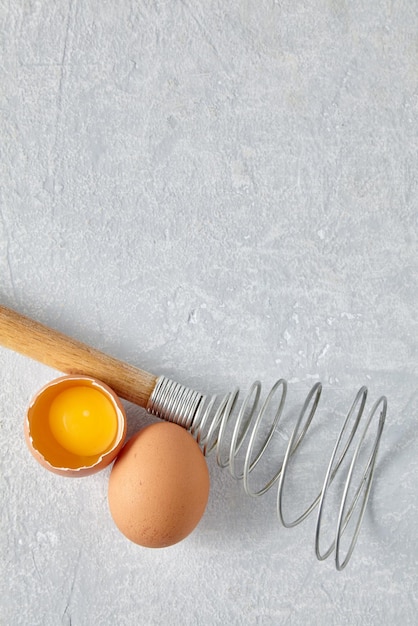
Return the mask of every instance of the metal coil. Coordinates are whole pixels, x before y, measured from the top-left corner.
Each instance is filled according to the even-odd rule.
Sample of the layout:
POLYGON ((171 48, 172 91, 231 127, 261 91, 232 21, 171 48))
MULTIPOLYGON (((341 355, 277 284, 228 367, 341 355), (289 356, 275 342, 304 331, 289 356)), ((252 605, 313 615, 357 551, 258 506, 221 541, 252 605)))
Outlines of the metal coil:
POLYGON ((288 385, 284 379, 279 379, 273 386, 264 401, 260 406, 261 384, 258 380, 253 383, 239 410, 235 411, 240 389, 228 393, 220 399, 215 395, 209 399, 204 395, 164 377, 160 377, 150 399, 147 409, 153 415, 179 424, 188 429, 196 439, 205 455, 215 449, 217 462, 220 467, 228 467, 231 474, 236 480, 242 480, 245 492, 252 497, 261 496, 277 484, 277 515, 283 526, 290 528, 300 524, 317 508, 317 517, 315 533, 315 553, 318 560, 325 560, 334 552, 336 570, 342 570, 350 560, 357 540, 372 485, 377 455, 387 411, 387 400, 383 395, 373 405, 358 437, 344 481, 334 539, 326 550, 321 550, 320 545, 325 503, 329 489, 355 441, 355 437, 360 423, 364 417, 368 391, 365 386, 359 390, 338 434, 324 477, 321 490, 308 507, 299 516, 292 520, 287 519, 283 502, 283 492, 289 470, 289 462, 301 444, 316 413, 322 390, 322 383, 316 383, 309 391, 291 432, 284 456, 274 473, 260 489, 253 489, 250 484, 250 475, 264 456, 274 437, 285 407, 288 385), (359 461, 371 423, 377 414, 378 418, 376 434, 360 480, 352 500, 348 502, 355 469, 359 461), (341 540, 356 510, 357 515, 346 555, 342 558, 341 540), (274 406, 274 416, 266 436, 262 436, 262 444, 256 442, 263 424, 274 406), (244 445, 243 470, 239 471, 237 465, 237 457, 244 445))
POLYGON ((151 414, 159 418, 179 424, 188 430, 190 429, 199 407, 204 397, 199 393, 165 377, 160 376, 152 393, 147 406, 147 411, 151 414))

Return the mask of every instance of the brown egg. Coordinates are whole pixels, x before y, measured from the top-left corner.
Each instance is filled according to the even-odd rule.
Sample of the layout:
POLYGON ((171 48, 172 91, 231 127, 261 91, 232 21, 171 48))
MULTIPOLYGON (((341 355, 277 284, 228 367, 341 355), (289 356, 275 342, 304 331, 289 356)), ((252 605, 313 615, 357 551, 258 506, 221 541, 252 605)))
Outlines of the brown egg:
POLYGON ((122 405, 118 397, 106 384, 87 376, 63 376, 52 381, 39 390, 29 405, 24 425, 24 431, 27 445, 35 458, 45 468, 60 475, 78 477, 94 473, 109 465, 115 458, 123 446, 126 434, 126 416, 122 405))
POLYGON ((108 497, 110 512, 117 527, 128 539, 140 545, 153 548, 170 546, 182 540, 193 531, 203 515, 208 500, 209 490, 209 475, 206 461, 198 445, 191 435, 183 427, 167 422, 160 422, 145 427, 126 444, 119 455, 111 471, 108 490, 108 497))

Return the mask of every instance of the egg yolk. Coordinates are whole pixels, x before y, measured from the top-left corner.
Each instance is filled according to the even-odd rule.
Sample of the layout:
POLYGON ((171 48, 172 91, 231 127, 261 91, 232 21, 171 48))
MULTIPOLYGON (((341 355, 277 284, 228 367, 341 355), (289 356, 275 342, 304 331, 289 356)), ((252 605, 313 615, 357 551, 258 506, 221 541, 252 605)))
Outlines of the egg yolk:
POLYGON ((100 391, 92 387, 76 386, 67 389, 58 394, 51 403, 49 411, 49 423, 52 434, 58 443, 68 451, 76 455, 85 456, 97 455, 106 451, 115 439, 117 432, 117 414, 112 402, 100 391))

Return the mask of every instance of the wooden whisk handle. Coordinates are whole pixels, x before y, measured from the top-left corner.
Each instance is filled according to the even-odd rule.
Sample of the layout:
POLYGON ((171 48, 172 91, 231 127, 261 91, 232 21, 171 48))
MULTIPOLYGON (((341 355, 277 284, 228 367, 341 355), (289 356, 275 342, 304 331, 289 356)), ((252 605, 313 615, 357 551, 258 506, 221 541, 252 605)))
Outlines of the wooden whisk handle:
POLYGON ((0 345, 34 359, 67 374, 87 375, 101 380, 114 390, 119 396, 142 407, 146 407, 157 380, 156 376, 118 360, 50 328, 5 307, 0 305, 0 345))

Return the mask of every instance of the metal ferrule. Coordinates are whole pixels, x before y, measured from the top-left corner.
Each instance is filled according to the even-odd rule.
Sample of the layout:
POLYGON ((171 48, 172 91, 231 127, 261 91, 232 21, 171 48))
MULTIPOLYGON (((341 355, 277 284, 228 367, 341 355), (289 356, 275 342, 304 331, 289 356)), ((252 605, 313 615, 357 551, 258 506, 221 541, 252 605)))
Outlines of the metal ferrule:
POLYGON ((151 414, 157 417, 180 425, 187 429, 190 429, 204 396, 200 393, 193 390, 163 376, 159 376, 156 385, 149 399, 147 407, 147 411, 151 414))

